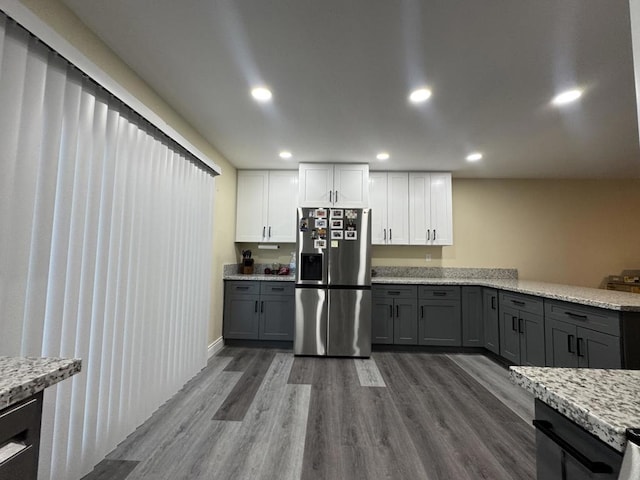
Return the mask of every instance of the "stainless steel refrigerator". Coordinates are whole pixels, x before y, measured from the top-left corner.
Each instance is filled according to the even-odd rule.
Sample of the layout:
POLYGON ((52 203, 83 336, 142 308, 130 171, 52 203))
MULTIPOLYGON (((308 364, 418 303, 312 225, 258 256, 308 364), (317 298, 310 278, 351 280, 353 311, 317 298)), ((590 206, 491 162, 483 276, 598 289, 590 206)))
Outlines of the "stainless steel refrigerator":
POLYGON ((298 208, 297 264, 295 292, 296 307, 294 353, 298 355, 369 357, 371 352, 371 262, 370 258, 371 232, 370 209, 356 209, 320 207, 316 208, 298 208))

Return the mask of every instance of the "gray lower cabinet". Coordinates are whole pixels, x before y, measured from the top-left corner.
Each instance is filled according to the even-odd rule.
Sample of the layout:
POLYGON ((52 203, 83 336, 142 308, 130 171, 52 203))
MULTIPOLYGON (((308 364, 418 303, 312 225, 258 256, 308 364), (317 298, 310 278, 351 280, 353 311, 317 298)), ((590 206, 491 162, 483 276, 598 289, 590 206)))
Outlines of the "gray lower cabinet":
POLYGON ((620 322, 617 313, 607 310, 585 306, 581 306, 559 301, 548 301, 545 307, 546 335, 546 362, 549 367, 622 368, 620 322))
POLYGON ((461 290, 459 286, 419 286, 418 291, 418 341, 419 345, 438 346, 462 346, 461 299, 461 290))
POLYGON ((488 288, 482 288, 482 313, 484 341, 484 347, 495 354, 500 354, 500 339, 499 328, 500 318, 498 312, 498 293, 496 289, 488 288))
POLYGON ((417 321, 417 287, 408 285, 389 286, 376 285, 372 286, 372 344, 393 344, 416 345, 418 332, 417 321))
POLYGON ((290 283, 270 281, 227 281, 225 285, 225 298, 223 336, 230 339, 268 340, 287 341, 293 341, 295 313, 294 285, 290 283))
POLYGON ((483 300, 482 292, 482 288, 477 286, 462 286, 461 291, 462 339, 462 345, 469 347, 484 347, 484 329, 482 304, 483 300))
POLYGON ((508 292, 500 292, 499 298, 500 326, 500 354, 505 358, 518 365, 545 366, 545 344, 543 306, 543 300, 536 297, 508 292))

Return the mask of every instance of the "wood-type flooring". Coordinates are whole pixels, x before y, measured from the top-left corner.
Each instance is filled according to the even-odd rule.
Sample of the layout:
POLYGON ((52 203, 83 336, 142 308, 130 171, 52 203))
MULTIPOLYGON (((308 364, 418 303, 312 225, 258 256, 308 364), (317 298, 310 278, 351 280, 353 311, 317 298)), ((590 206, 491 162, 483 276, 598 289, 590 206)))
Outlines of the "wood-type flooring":
POLYGON ((123 442, 83 480, 272 479, 310 480, 451 479, 525 480, 535 478, 535 439, 532 424, 533 398, 509 382, 507 370, 482 355, 461 355, 426 353, 373 352, 371 359, 294 357, 290 351, 233 347, 225 347, 202 371, 123 442))

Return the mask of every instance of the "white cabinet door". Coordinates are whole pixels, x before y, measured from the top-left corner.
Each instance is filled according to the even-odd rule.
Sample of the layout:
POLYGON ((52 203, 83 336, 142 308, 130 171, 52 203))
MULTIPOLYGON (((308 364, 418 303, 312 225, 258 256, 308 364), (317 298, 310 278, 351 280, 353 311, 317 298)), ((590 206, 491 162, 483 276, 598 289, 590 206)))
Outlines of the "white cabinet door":
POLYGON ((409 176, 409 184, 410 244, 423 245, 452 245, 452 216, 451 173, 437 173, 411 172, 409 176))
POLYGON ((265 171, 241 170, 237 172, 237 197, 236 220, 236 241, 241 242, 261 242, 266 235, 267 231, 268 187, 269 172, 265 171))
POLYGON ((372 244, 377 245, 386 245, 386 234, 388 213, 387 210, 387 172, 371 172, 369 176, 370 199, 372 234, 372 244))
POLYGON ((354 208, 365 208, 369 207, 369 167, 365 164, 334 164, 334 175, 333 188, 334 192, 332 201, 335 207, 354 208))
POLYGON ((299 164, 299 182, 298 186, 299 190, 298 201, 300 207, 315 207, 331 205, 333 200, 333 165, 329 164, 299 164))
POLYGON ((431 173, 431 225, 432 231, 431 244, 436 245, 453 245, 452 219, 452 198, 451 173, 431 173))
POLYGON ((269 171, 267 229, 267 235, 265 241, 271 242, 296 243, 296 224, 298 188, 298 171, 269 171))
POLYGON ((402 245, 409 245, 409 190, 408 173, 404 172, 387 172, 387 193, 386 197, 387 201, 387 244, 402 245))

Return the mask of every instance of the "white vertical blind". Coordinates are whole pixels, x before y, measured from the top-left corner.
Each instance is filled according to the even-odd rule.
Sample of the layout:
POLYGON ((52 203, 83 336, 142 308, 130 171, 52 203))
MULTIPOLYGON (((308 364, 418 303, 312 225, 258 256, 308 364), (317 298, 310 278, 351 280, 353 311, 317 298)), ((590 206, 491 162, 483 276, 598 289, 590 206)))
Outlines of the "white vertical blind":
POLYGON ((83 373, 46 391, 40 458, 40 479, 79 479, 100 460, 206 364, 207 332, 210 304, 214 177, 171 141, 0 12, 0 355, 23 355, 74 357, 83 359, 83 373))

